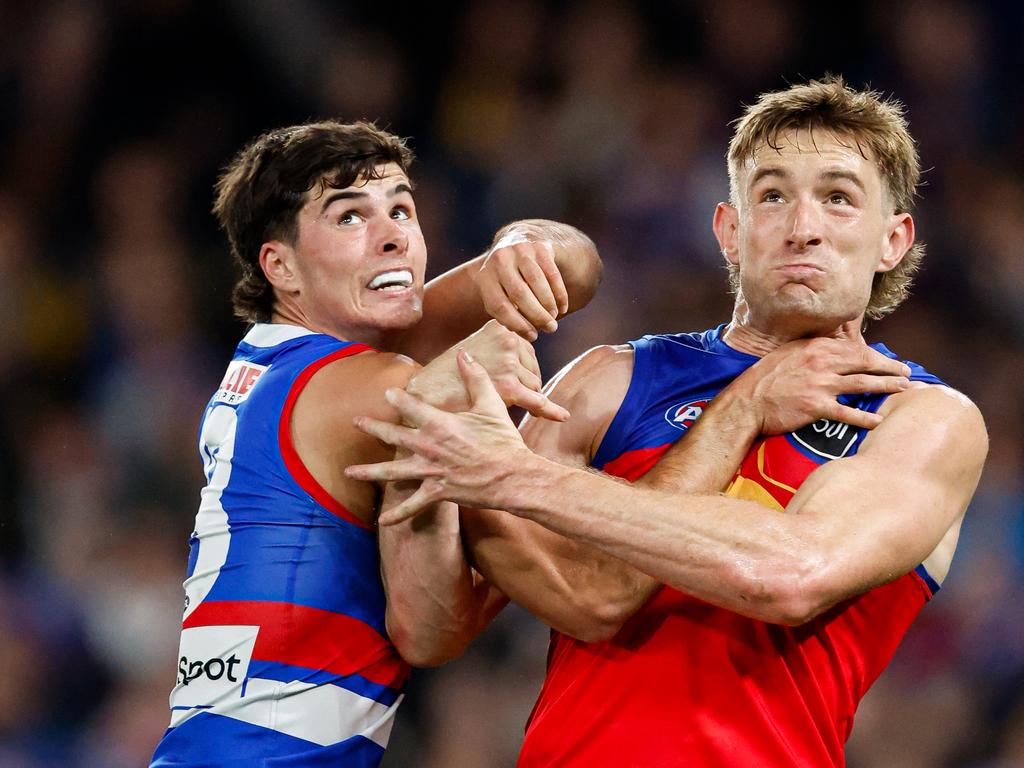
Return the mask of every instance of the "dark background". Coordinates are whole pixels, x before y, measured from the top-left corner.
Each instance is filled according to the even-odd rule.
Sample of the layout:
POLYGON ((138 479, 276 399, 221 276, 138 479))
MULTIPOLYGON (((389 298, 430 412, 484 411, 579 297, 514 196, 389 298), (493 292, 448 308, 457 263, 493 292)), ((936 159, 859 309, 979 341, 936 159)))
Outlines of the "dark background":
MULTIPOLYGON (((370 118, 408 137, 420 158, 413 171, 434 274, 483 250, 496 227, 521 215, 559 218, 587 230, 599 245, 608 271, 599 299, 539 346, 546 375, 593 344, 624 341, 645 332, 697 330, 727 319, 731 303, 710 225, 714 203, 728 195, 724 158, 731 120, 761 92, 831 71, 903 99, 927 170, 916 221, 929 250, 912 299, 868 334, 938 373, 978 402, 991 430, 991 455, 946 586, 918 620, 891 666, 864 702, 848 752, 851 767, 1024 766, 1024 606, 1016 590, 1024 569, 1021 379, 1024 371, 1024 134, 1022 89, 1024 16, 1017 3, 920 2, 844 4, 726 0, 624 3, 568 2, 361 3, 263 0, 51 1, 0 5, 0 766, 137 766, 145 763, 168 720, 187 545, 202 480, 195 436, 202 409, 244 327, 230 316, 230 259, 208 211, 217 170, 244 142, 264 129, 320 117, 370 118)), ((513 609, 457 663, 415 677, 400 715, 387 765, 469 768, 511 765, 542 674, 547 631, 513 609)))

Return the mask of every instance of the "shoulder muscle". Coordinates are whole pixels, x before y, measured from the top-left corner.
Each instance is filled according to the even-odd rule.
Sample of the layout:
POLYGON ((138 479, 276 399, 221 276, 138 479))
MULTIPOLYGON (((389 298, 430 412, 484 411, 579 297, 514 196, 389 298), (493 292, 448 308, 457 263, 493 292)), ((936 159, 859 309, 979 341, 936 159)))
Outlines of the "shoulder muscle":
POLYGON ((579 464, 588 464, 625 397, 633 373, 633 349, 628 345, 593 347, 568 364, 548 382, 545 391, 551 400, 566 408, 572 414, 567 422, 558 423, 527 416, 522 425, 524 438, 531 448, 546 456, 579 464))

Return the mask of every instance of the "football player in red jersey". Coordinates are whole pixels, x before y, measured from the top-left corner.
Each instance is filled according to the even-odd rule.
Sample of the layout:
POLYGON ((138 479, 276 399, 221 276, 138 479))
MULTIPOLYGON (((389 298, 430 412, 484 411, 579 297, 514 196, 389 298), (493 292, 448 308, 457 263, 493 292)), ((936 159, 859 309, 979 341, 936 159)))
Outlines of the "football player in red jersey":
POLYGON ((418 491, 381 520, 386 523, 414 515, 422 504, 445 497, 466 506, 462 522, 475 564, 494 584, 555 627, 546 682, 527 729, 521 766, 841 766, 857 703, 887 663, 910 623, 948 573, 963 516, 979 479, 988 444, 983 419, 974 404, 913 363, 907 384, 823 404, 816 423, 807 425, 806 398, 765 394, 811 392, 830 380, 836 393, 867 392, 861 372, 826 366, 827 360, 857 348, 867 369, 897 375, 892 352, 863 341, 863 325, 896 309, 922 256, 910 211, 920 173, 917 153, 898 104, 829 78, 763 95, 740 119, 728 152, 732 199, 715 210, 713 226, 737 293, 731 323, 703 333, 648 337, 626 346, 592 349, 553 381, 548 395, 574 415, 563 425, 530 420, 516 433, 477 368, 464 354, 459 363, 473 393, 474 407, 463 414, 444 413, 399 390, 389 394, 409 428, 364 419, 362 428, 417 455, 397 462, 349 470, 362 479, 423 479, 418 491), (713 398, 696 424, 676 447, 672 415, 685 404, 713 398), (637 482, 634 487, 579 467, 586 464, 637 482))

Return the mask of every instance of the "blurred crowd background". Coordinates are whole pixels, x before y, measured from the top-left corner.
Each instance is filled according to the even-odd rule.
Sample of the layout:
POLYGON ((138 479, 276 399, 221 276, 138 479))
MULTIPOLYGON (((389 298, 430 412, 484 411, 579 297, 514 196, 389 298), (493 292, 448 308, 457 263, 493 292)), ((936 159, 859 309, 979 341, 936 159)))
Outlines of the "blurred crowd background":
MULTIPOLYGON (((1024 765, 1024 603, 1016 590, 1024 575, 1024 486, 1022 388, 1024 365, 1024 13, 1017 3, 950 0, 829 4, 783 0, 672 0, 625 3, 528 0, 392 3, 250 0, 0 0, 0 639, 0 767, 71 766, 118 768, 144 765, 169 718, 188 538, 202 481, 195 436, 203 408, 244 328, 230 316, 230 258, 209 211, 216 172, 243 143, 264 129, 320 117, 370 118, 413 140, 418 204, 435 274, 482 251, 496 227, 523 215, 562 219, 592 234, 607 265, 600 297, 539 346, 547 375, 592 344, 624 341, 646 332, 699 330, 727 319, 731 301, 710 226, 713 205, 728 195, 724 158, 731 122, 758 93, 832 71, 905 100, 927 173, 916 220, 929 251, 911 300, 868 334, 938 373, 980 403, 991 434, 991 454, 950 576, 862 707, 847 757, 852 768, 1006 767, 1024 765)), ((461 661, 415 675, 394 736, 388 767, 487 768, 511 766, 543 671, 547 630, 521 611, 508 610, 461 661)))

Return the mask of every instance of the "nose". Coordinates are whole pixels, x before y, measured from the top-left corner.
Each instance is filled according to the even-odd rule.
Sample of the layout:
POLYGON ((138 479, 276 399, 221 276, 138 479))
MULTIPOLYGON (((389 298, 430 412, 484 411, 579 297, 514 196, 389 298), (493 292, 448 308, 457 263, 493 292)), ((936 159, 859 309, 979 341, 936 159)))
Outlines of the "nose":
POLYGON ((793 206, 792 213, 790 231, 787 242, 794 247, 799 250, 818 245, 822 242, 822 234, 821 229, 822 225, 821 212, 815 201, 811 200, 800 200, 793 206))
POLYGON ((396 253, 403 253, 408 247, 408 236, 400 222, 388 216, 383 216, 375 230, 376 252, 381 255, 396 253))

